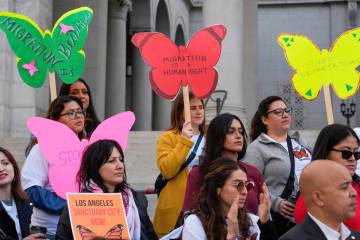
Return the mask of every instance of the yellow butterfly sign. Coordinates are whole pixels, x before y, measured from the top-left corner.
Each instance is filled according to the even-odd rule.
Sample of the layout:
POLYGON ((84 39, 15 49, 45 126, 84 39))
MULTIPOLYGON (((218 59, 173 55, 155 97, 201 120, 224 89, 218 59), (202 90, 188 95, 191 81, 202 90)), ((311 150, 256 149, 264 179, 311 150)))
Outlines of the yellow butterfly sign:
POLYGON ((322 87, 331 85, 339 98, 346 99, 354 95, 359 87, 359 81, 360 77, 359 73, 356 69, 360 64, 360 28, 355 28, 340 35, 333 44, 330 50, 325 49, 321 50, 306 36, 294 34, 280 34, 278 37, 278 43, 283 49, 288 63, 294 71, 292 78, 292 82, 295 89, 301 96, 308 100, 314 100, 318 95, 322 87))

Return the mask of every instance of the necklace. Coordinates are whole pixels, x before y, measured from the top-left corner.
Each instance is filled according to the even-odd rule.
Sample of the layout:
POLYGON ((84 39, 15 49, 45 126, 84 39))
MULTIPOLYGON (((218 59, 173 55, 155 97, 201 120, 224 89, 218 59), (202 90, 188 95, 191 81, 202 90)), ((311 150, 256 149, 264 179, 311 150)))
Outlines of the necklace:
POLYGON ((7 206, 13 206, 13 199, 8 199, 6 200, 0 200, 7 206))

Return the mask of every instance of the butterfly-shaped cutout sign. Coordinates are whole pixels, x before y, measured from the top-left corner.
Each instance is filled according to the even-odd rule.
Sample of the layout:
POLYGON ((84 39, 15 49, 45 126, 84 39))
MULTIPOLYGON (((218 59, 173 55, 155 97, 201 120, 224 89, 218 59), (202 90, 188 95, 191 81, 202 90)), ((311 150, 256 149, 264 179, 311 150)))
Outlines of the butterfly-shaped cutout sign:
POLYGON ((293 152, 294 156, 298 159, 302 159, 303 158, 309 157, 307 151, 306 152, 305 148, 301 148, 300 150, 294 150, 293 152))
POLYGON ((37 88, 42 86, 45 80, 47 72, 53 73, 55 71, 61 80, 68 84, 72 83, 76 80, 83 74, 85 63, 85 54, 82 49, 86 39, 89 25, 92 19, 93 11, 87 7, 82 7, 70 11, 61 16, 53 27, 52 32, 47 29, 44 33, 39 27, 36 22, 26 16, 20 14, 9 12, 0 12, 0 29, 4 31, 7 37, 10 46, 17 58, 17 69, 23 81, 30 86, 37 88))
MULTIPOLYGON (((123 235, 122 237, 123 226, 122 224, 118 224, 109 229, 108 231, 104 237, 106 240, 111 239, 111 240, 118 239, 122 239, 123 235)), ((78 225, 76 228, 79 233, 80 233, 81 237, 82 240, 90 240, 94 237, 98 236, 98 235, 89 229, 81 225, 78 225)))
POLYGON ((187 46, 176 46, 175 43, 162 33, 154 32, 144 32, 136 33, 131 40, 134 45, 139 48, 141 54, 144 59, 152 68, 149 74, 150 82, 153 89, 159 96, 168 100, 174 99, 178 93, 181 86, 185 86, 189 85, 193 94, 198 98, 202 99, 210 95, 216 87, 218 79, 218 73, 214 67, 217 63, 219 59, 221 51, 221 44, 226 34, 226 28, 222 25, 213 25, 198 31, 189 42, 187 46))
POLYGON ((343 99, 347 99, 355 94, 359 86, 360 75, 356 69, 360 64, 360 28, 356 28, 345 32, 338 37, 333 44, 330 50, 325 49, 321 50, 308 38, 302 35, 284 33, 278 36, 278 43, 283 49, 288 63, 294 71, 292 78, 292 82, 295 89, 301 96, 308 100, 312 100, 317 97, 323 85, 331 85, 339 98, 343 99))
POLYGON ((109 118, 102 122, 94 131, 89 140, 85 139, 80 140, 74 132, 67 126, 59 122, 39 117, 32 117, 27 121, 27 126, 38 141, 42 153, 49 163, 49 180, 55 193, 66 200, 66 192, 79 192, 79 186, 76 180, 76 175, 80 167, 82 157, 84 149, 89 145, 99 140, 113 140, 119 143, 119 144, 124 152, 127 145, 128 137, 129 132, 135 120, 135 115, 131 112, 123 112, 109 118))

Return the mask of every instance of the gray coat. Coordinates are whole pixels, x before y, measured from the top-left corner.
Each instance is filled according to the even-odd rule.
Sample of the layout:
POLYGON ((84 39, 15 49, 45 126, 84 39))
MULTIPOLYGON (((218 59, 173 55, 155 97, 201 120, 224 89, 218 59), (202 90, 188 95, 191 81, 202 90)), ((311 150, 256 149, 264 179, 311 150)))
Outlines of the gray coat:
MULTIPOLYGON (((270 140, 265 134, 261 134, 260 136, 251 143, 247 149, 247 151, 243 161, 254 166, 263 174, 265 182, 267 185, 270 193, 272 206, 271 207, 273 211, 278 212, 280 203, 282 199, 280 196, 284 189, 288 179, 290 173, 291 167, 290 159, 288 152, 280 143, 270 140)), ((290 137, 306 148, 310 149, 300 138, 299 134, 300 133, 296 132, 290 137)), ((298 185, 297 180, 295 183, 295 190, 298 185)), ((295 176, 295 180, 297 179, 295 176)))

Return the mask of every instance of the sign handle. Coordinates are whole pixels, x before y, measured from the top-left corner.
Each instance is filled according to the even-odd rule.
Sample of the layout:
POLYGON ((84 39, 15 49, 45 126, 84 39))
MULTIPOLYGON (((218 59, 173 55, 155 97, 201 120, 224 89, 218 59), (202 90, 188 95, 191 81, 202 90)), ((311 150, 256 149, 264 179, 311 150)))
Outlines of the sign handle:
POLYGON ((328 126, 329 125, 334 123, 334 119, 332 105, 330 91, 329 86, 328 86, 324 84, 323 89, 324 91, 325 105, 327 117, 328 126))
POLYGON ((49 72, 50 84, 50 90, 51 102, 55 99, 57 98, 56 86, 55 71, 53 73, 49 72))
POLYGON ((189 92, 188 85, 182 87, 184 107, 184 116, 185 122, 191 122, 190 111, 189 94, 189 92))

